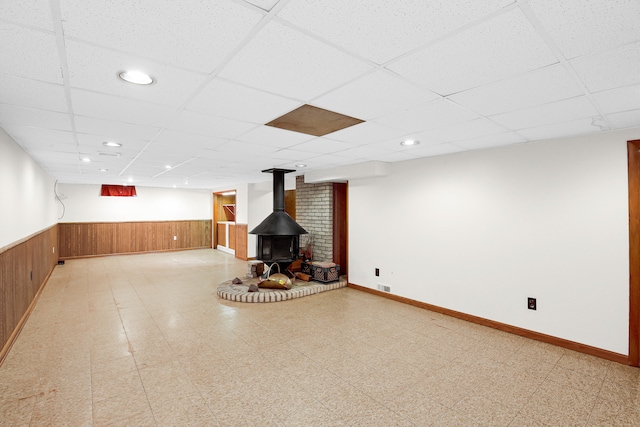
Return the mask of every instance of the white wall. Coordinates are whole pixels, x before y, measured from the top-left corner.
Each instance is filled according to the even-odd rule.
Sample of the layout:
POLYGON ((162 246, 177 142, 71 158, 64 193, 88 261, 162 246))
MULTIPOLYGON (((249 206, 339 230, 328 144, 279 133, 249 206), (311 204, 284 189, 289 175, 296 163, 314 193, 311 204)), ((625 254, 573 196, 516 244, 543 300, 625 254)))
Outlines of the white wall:
POLYGON ((176 220, 193 220, 212 219, 212 192, 208 190, 193 190, 147 187, 136 187, 137 197, 100 197, 100 185, 58 184, 58 192, 65 206, 65 213, 59 222, 114 222, 137 221, 176 220))
POLYGON ((0 204, 0 248, 10 245, 22 239, 47 228, 57 223, 57 217, 56 204, 53 190, 54 186, 54 179, 47 174, 4 130, 0 128, 0 181, 3 187, 0 193, 2 197, 0 204))
POLYGON ((384 283, 397 295, 623 354, 628 354, 628 200, 626 140, 640 138, 640 130, 636 129, 583 137, 544 141, 488 150, 461 153, 392 164, 391 176, 349 181, 349 281, 372 289, 384 283), (527 297, 537 297, 538 311, 526 310, 527 297), (373 275, 376 267, 380 269, 380 278, 373 275))

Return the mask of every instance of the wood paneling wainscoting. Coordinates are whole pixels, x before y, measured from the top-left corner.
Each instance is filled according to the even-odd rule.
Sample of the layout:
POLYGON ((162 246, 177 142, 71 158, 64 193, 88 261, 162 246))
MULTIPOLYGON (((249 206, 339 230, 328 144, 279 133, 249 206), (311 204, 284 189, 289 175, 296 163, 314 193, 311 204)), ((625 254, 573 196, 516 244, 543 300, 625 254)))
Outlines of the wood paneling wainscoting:
POLYGON ((0 248, 0 364, 1 364, 27 319, 51 273, 57 264, 58 256, 58 226, 55 225, 4 248, 0 248))
POLYGON ((510 333, 561 347, 571 350, 591 355, 623 364, 628 364, 628 356, 568 340, 533 331, 502 323, 472 315, 437 306, 370 288, 350 283, 348 283, 348 287, 421 308, 431 311, 443 314, 456 318, 510 333))
POLYGON ((211 220, 185 220, 181 221, 116 222, 66 223, 59 223, 59 235, 60 259, 108 255, 182 250, 212 247, 211 220))

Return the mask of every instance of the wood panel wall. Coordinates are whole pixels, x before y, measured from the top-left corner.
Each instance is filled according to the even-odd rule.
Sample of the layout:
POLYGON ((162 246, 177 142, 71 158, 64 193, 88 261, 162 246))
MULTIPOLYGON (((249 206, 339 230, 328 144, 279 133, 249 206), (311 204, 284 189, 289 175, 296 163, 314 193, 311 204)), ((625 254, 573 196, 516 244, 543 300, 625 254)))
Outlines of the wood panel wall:
POLYGON ((181 221, 124 222, 78 223, 59 223, 59 243, 61 259, 117 254, 123 254, 180 250, 212 247, 211 220, 187 220, 181 221))
POLYGON ((236 223, 236 234, 235 253, 235 257, 244 260, 248 260, 248 224, 242 224, 236 223))
POLYGON ((5 357, 32 309, 44 285, 57 263, 58 257, 58 226, 56 225, 5 248, 0 249, 0 364, 5 357))

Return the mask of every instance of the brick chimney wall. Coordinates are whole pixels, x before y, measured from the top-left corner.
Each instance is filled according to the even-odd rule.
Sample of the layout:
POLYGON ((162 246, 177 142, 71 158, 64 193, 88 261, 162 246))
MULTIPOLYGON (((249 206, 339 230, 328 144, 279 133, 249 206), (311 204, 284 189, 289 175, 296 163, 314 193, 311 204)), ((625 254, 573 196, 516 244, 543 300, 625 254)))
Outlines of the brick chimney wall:
MULTIPOLYGON (((333 183, 313 183, 315 184, 304 183, 304 176, 296 176, 296 221, 313 237, 314 249, 313 261, 333 261, 333 183)), ((305 247, 307 236, 301 235, 300 244, 301 250, 305 247)))

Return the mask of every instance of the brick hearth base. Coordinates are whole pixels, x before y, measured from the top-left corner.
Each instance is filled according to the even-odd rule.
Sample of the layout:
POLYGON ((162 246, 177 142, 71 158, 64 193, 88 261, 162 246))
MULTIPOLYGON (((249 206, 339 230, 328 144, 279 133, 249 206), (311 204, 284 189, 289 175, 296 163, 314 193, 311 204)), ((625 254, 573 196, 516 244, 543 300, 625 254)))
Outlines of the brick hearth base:
POLYGON ((312 281, 310 282, 299 281, 294 282, 291 290, 277 289, 266 289, 260 288, 258 292, 248 292, 249 285, 258 283, 259 278, 244 278, 242 284, 233 284, 231 279, 218 285, 217 294, 220 298, 232 301, 252 303, 256 303, 279 302, 311 295, 348 286, 345 277, 340 277, 339 281, 327 284, 312 281))

